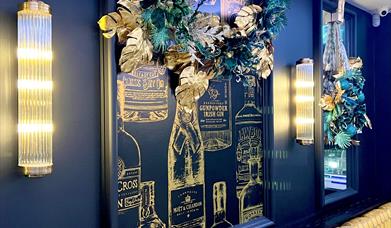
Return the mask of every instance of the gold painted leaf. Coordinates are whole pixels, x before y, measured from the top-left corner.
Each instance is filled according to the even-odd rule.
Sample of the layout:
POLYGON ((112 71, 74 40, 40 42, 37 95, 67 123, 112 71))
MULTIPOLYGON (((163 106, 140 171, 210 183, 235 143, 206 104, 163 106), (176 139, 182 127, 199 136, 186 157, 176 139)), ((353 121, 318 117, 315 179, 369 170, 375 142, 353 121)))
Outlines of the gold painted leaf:
POLYGON ((113 12, 106 15, 101 18, 98 22, 100 28, 103 32, 104 38, 112 38, 116 34, 118 35, 119 41, 122 44, 126 42, 128 34, 132 32, 135 28, 139 26, 139 21, 142 10, 138 1, 121 0, 118 2, 119 6, 117 12, 113 12))
POLYGON ((174 46, 170 48, 169 48, 167 52, 165 54, 165 64, 168 69, 175 72, 179 74, 185 68, 191 64, 191 54, 186 52, 180 52, 178 47, 174 46))
POLYGON ((192 108, 196 103, 203 95, 206 91, 208 87, 209 83, 208 75, 204 71, 195 72, 195 66, 187 66, 182 72, 179 79, 179 86, 176 88, 175 93, 177 100, 179 104, 188 108, 192 108))
POLYGON ((246 36, 250 33, 256 29, 256 17, 258 13, 262 12, 262 8, 260 6, 256 5, 252 4, 254 5, 250 5, 242 7, 241 9, 238 13, 234 23, 237 25, 239 31, 242 36, 246 36))
POLYGON ((335 109, 335 105, 333 97, 329 95, 325 95, 321 98, 320 102, 320 106, 321 106, 323 110, 327 111, 331 111, 335 109))
POLYGON ((336 84, 336 92, 334 100, 334 103, 337 104, 342 102, 342 97, 345 92, 345 90, 342 90, 340 83, 340 82, 339 80, 336 84))
POLYGON ((355 58, 351 58, 349 59, 349 63, 352 69, 361 69, 363 66, 363 62, 361 58, 359 57, 355 58))
POLYGON ((121 67, 121 72, 131 73, 137 66, 141 64, 145 64, 150 62, 153 56, 153 47, 151 43, 147 38, 143 30, 139 27, 135 28, 128 36, 128 41, 127 39, 126 47, 123 48, 119 62, 121 67))
POLYGON ((98 22, 98 24, 100 28, 103 32, 103 34, 105 37, 106 38, 112 38, 115 34, 118 26, 121 21, 121 17, 119 13, 115 12, 112 12, 107 15, 103 16, 98 22))
POLYGON ((189 31, 194 41, 196 41, 204 47, 206 48, 210 48, 213 53, 216 48, 214 43, 223 42, 225 37, 230 37, 232 33, 229 26, 220 24, 220 17, 204 13, 199 13, 201 14, 197 14, 195 21, 189 26, 189 31))
POLYGON ((130 11, 132 11, 136 8, 140 9, 141 5, 140 7, 140 1, 136 0, 119 0, 117 3, 117 4, 122 6, 126 8, 130 11))
POLYGON ((255 48, 252 52, 253 56, 255 56, 259 59, 259 63, 254 66, 258 72, 259 77, 266 79, 270 76, 273 70, 274 66, 274 53, 273 55, 274 50, 272 46, 269 47, 271 48, 265 48, 259 49, 261 48, 255 48))

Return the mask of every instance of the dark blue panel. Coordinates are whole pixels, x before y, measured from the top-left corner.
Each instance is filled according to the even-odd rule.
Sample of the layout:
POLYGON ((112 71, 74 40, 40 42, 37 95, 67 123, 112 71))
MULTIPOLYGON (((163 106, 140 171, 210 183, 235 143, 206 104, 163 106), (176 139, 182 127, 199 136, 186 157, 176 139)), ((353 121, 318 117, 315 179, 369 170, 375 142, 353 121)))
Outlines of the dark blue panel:
POLYGON ((373 30, 376 34, 375 41, 375 75, 376 79, 375 92, 376 117, 375 122, 376 126, 376 146, 378 154, 377 155, 377 178, 380 183, 382 183, 381 193, 387 200, 391 200, 391 183, 390 178, 391 168, 390 164, 391 158, 390 148, 391 146, 390 134, 391 122, 391 103, 390 101, 391 75, 391 16, 388 16, 382 19, 382 23, 380 27, 373 30))
POLYGON ((315 209, 314 160, 314 146, 301 146, 295 143, 295 126, 294 121, 295 109, 292 85, 294 81, 291 69, 299 59, 306 57, 313 58, 313 35, 312 31, 313 24, 312 1, 308 0, 298 0, 296 1, 291 1, 290 9, 287 14, 288 18, 288 25, 276 40, 275 45, 275 69, 273 77, 274 83, 274 139, 275 143, 272 158, 272 206, 273 215, 272 220, 279 224, 283 224, 301 217, 304 217, 313 213, 315 209))
MULTIPOLYGON (((99 35, 96 23, 99 13, 98 1, 93 0, 71 1, 47 1, 53 9, 53 49, 54 53, 53 76, 54 81, 53 108, 54 123, 55 129, 53 144, 54 154, 54 171, 52 175, 39 179, 28 179, 16 172, 17 164, 16 135, 12 133, 16 126, 16 119, 6 133, 12 135, 11 142, 0 139, 1 143, 0 160, 0 227, 99 227, 100 195, 100 150, 99 57, 99 35)), ((8 50, 1 49, 1 55, 9 55, 11 60, 6 66, 13 75, 10 81, 4 81, 2 74, 0 83, 15 95, 16 81, 16 14, 20 1, 10 0, 0 0, 0 18, 1 36, 0 43, 10 41, 8 50)), ((10 110, 11 105, 4 109, 3 103, 7 97, 0 96, 2 105, 0 112, 2 116, 10 112, 16 115, 16 109, 10 110)), ((16 104, 16 100, 12 98, 11 102, 16 104)))

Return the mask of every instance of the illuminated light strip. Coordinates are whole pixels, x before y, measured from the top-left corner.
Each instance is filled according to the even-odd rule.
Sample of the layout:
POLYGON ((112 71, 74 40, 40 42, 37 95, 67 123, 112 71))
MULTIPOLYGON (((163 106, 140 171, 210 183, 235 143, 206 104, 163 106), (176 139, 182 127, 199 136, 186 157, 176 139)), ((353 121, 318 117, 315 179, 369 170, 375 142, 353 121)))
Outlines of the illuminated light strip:
POLYGON ((34 60, 38 59, 51 60, 53 59, 53 56, 52 51, 42 51, 38 49, 34 49, 30 48, 31 49, 25 48, 19 48, 17 51, 17 55, 18 59, 29 60, 34 60))
POLYGON ((313 88, 315 86, 314 82, 308 81, 296 81, 296 88, 313 88))
POLYGON ((47 81, 29 80, 18 80, 18 89, 22 89, 35 90, 39 89, 48 90, 53 90, 53 82, 51 81, 47 81))
POLYGON ((296 102, 314 102, 314 97, 312 96, 296 96, 296 102))
POLYGON ((21 133, 34 133, 45 132, 49 133, 53 132, 53 124, 18 124, 18 132, 21 133))
POLYGON ((315 122, 316 121, 312 118, 296 118, 296 123, 297 125, 301 125, 314 124, 315 122))

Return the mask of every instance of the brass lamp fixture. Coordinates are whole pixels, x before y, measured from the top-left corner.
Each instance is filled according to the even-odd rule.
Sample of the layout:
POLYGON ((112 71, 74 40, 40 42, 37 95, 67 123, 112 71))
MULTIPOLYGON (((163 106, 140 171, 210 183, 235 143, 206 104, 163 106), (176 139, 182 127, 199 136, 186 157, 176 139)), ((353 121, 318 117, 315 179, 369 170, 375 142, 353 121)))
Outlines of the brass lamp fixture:
POLYGON ((53 88, 52 75, 52 17, 49 5, 40 1, 30 0, 23 3, 18 13, 18 48, 17 52, 18 64, 18 165, 24 169, 24 175, 31 177, 39 177, 47 175, 52 172, 52 136, 53 132, 52 115, 52 92, 53 88))
POLYGON ((310 145, 314 143, 314 91, 313 60, 308 58, 300 59, 296 64, 296 140, 298 144, 305 145, 310 145))

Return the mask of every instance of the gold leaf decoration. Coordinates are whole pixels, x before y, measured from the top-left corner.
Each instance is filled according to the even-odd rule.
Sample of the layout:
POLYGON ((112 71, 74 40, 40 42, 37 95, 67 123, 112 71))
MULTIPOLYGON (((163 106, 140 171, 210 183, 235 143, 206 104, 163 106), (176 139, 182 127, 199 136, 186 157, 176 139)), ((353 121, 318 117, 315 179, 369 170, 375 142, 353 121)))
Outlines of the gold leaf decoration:
POLYGON ((128 34, 132 32, 135 28, 139 26, 138 22, 140 18, 140 15, 142 11, 140 6, 139 1, 120 0, 118 3, 121 7, 118 7, 118 12, 113 12, 106 15, 101 18, 98 22, 100 28, 103 32, 104 38, 112 38, 117 33, 119 40, 120 43, 125 43, 127 39, 128 34))
POLYGON ((345 90, 342 90, 340 83, 339 81, 336 85, 336 93, 334 101, 335 104, 341 103, 342 101, 342 97, 345 92, 345 90))
POLYGON ((335 109, 335 105, 333 97, 329 95, 325 95, 321 98, 320 102, 320 106, 321 106, 323 110, 329 111, 333 111, 335 109))
POLYGON ((100 28, 103 32, 104 37, 107 38, 112 38, 116 33, 118 26, 119 22, 121 21, 121 17, 119 13, 115 12, 111 13, 107 14, 109 15, 104 15, 98 22, 98 24, 100 28))
POLYGON ((191 109, 207 90, 209 83, 209 79, 207 73, 202 71, 195 72, 195 66, 187 66, 182 72, 179 79, 179 86, 176 88, 175 93, 178 103, 181 105, 191 109))
POLYGON ((183 69, 190 65, 191 63, 191 54, 186 52, 181 52, 179 51, 179 47, 175 46, 169 48, 167 52, 165 54, 165 64, 169 70, 170 70, 178 74, 183 71, 183 69))
POLYGON ((266 79, 270 76, 273 70, 274 66, 274 56, 273 54, 274 50, 272 46, 271 45, 268 49, 267 47, 261 49, 259 48, 255 48, 252 52, 253 56, 257 56, 259 60, 258 64, 254 66, 258 72, 258 75, 263 78, 266 79))
POLYGON ((349 63, 352 69, 359 69, 363 68, 363 62, 361 58, 359 57, 355 58, 353 58, 349 59, 349 63))
POLYGON ((220 25, 220 17, 215 15, 206 14, 198 13, 195 20, 190 26, 189 31, 195 41, 197 41, 204 47, 210 48, 214 53, 215 49, 215 42, 223 42, 225 37, 231 37, 231 31, 228 25, 220 25))
POLYGON ((257 21, 256 23, 258 13, 262 12, 262 8, 260 6, 256 5, 252 4, 254 5, 250 5, 242 7, 237 16, 235 20, 235 24, 237 25, 239 31, 242 36, 246 36, 257 28, 257 21))
POLYGON ((121 67, 121 71, 127 73, 131 73, 137 66, 141 64, 145 64, 151 61, 153 56, 153 47, 151 43, 147 38, 143 30, 139 27, 135 28, 128 36, 128 41, 127 39, 126 47, 123 48, 119 62, 121 67))

